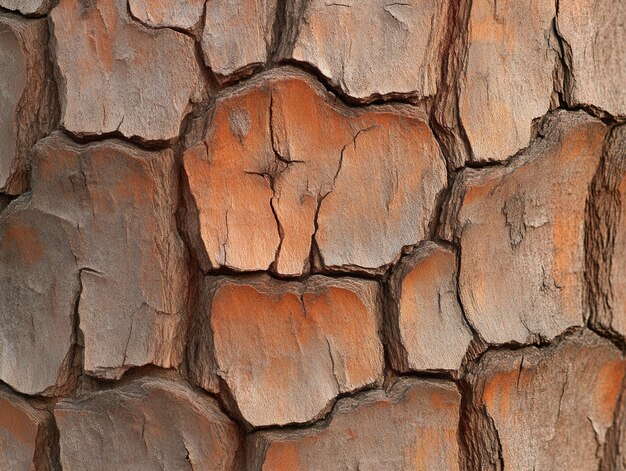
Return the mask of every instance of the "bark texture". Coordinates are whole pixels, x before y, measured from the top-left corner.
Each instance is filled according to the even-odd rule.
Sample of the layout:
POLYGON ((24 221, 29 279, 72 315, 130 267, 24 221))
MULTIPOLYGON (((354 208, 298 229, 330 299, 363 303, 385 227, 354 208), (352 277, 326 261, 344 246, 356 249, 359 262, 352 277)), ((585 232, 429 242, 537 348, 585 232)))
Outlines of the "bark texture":
POLYGON ((0 470, 410 471, 543 470, 626 471, 626 2, 607 0, 0 0, 0 470))

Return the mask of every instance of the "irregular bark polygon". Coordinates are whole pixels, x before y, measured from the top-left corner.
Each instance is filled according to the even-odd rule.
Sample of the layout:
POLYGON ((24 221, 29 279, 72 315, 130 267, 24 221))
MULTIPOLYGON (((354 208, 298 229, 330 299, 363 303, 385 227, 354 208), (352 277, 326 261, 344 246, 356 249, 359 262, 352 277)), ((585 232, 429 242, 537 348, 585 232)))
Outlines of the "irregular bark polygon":
POLYGON ((0 0, 0 7, 19 12, 24 15, 42 15, 48 12, 53 3, 53 0, 0 0))
POLYGON ((72 345, 78 341, 79 329, 84 339, 84 369, 88 373, 107 378, 117 378, 128 368, 152 363, 166 367, 176 367, 182 359, 183 346, 179 328, 183 314, 187 281, 184 248, 176 231, 175 214, 177 191, 172 151, 146 152, 116 140, 80 146, 57 133, 37 143, 33 152, 33 190, 14 201, 0 216, 0 288, 5 300, 0 306, 0 379, 18 391, 28 394, 55 394, 66 378, 65 372, 72 366, 72 345))
MULTIPOLYGON (((211 281, 213 297, 205 315, 210 318, 210 329, 213 335, 216 373, 224 380, 244 420, 253 426, 282 425, 313 420, 325 411, 338 394, 356 390, 382 381, 383 363, 383 348, 378 336, 380 317, 378 305, 378 286, 376 282, 346 278, 338 279, 315 276, 302 283, 277 281, 265 276, 242 279, 219 279, 211 281)), ((206 331, 199 336, 208 336, 206 331)))
POLYGON ((63 371, 68 365, 70 348, 75 340, 73 332, 74 309, 79 290, 78 267, 72 243, 77 237, 74 224, 50 214, 31 203, 30 194, 25 194, 9 206, 0 216, 0 291, 2 295, 0 306, 0 379, 19 392, 27 394, 55 394, 55 386, 60 386, 63 371))
POLYGON ((542 116, 548 111, 554 86, 553 77, 557 56, 557 44, 551 34, 555 9, 554 1, 550 0, 478 0, 472 2, 468 31, 469 36, 466 66, 460 82, 459 111, 460 117, 476 162, 499 161, 505 160, 529 144, 533 120, 542 116))
POLYGON ((281 274, 298 275, 310 268, 309 260, 313 241, 318 245, 324 266, 335 269, 356 268, 367 271, 378 271, 398 258, 403 247, 416 244, 426 238, 438 197, 447 183, 445 165, 436 141, 423 116, 416 111, 402 106, 353 109, 339 103, 315 81, 306 74, 288 68, 264 74, 218 99, 204 141, 185 152, 185 167, 200 231, 197 245, 200 259, 205 269, 221 267, 247 271, 272 269, 281 274))
POLYGON ((231 471, 239 468, 239 431, 237 425, 221 412, 217 401, 207 396, 199 394, 184 384, 157 378, 143 378, 122 386, 102 391, 77 399, 66 399, 56 405, 54 412, 60 435, 60 459, 63 469, 101 471, 114 469, 155 470, 195 469, 200 470, 231 471))
POLYGON ((129 18, 126 0, 113 0, 105 2, 84 2, 80 0, 61 0, 51 13, 55 60, 60 81, 60 94, 62 110, 62 123, 65 129, 79 136, 118 133, 126 137, 136 137, 148 141, 168 141, 178 136, 181 120, 190 109, 191 102, 199 101, 203 95, 203 78, 195 54, 194 40, 186 35, 167 28, 157 29, 149 28, 129 18))
POLYGON ((626 279, 626 125, 613 127, 608 135, 604 145, 602 161, 591 186, 591 192, 587 208, 586 231, 586 268, 589 280, 590 320, 592 326, 611 336, 619 336, 626 341, 626 287, 622 280, 626 279))
POLYGON ((417 247, 411 255, 403 259, 396 267, 389 281, 392 295, 390 310, 392 315, 388 322, 391 343, 390 347, 391 361, 394 369, 404 372, 419 370, 455 370, 459 368, 472 338, 472 334, 464 318, 457 294, 457 258, 454 252, 431 241, 417 247))
POLYGON ((598 469, 607 441, 607 433, 614 421, 614 416, 624 381, 626 362, 618 349, 609 342, 586 330, 562 340, 556 345, 544 348, 530 347, 514 351, 501 350, 487 353, 469 377, 477 401, 485 407, 484 411, 492 420, 500 442, 503 469, 598 469))
POLYGON ((70 221, 77 227, 78 238, 75 243, 81 250, 76 254, 80 272, 81 293, 77 308, 85 343, 84 368, 93 375, 118 378, 127 368, 152 363, 167 367, 177 366, 182 353, 178 329, 183 315, 187 278, 183 244, 176 231, 175 219, 177 188, 172 151, 147 152, 117 141, 109 141, 88 145, 78 145, 58 134, 39 142, 35 150, 34 176, 37 186, 32 198, 35 205, 63 220, 70 221))
POLYGON ((55 124, 57 112, 56 95, 51 79, 52 69, 47 60, 48 29, 46 20, 31 20, 4 13, 0 18, 0 192, 15 195, 27 190, 29 182, 29 171, 28 152, 38 139, 50 132, 55 124))
POLYGON ((341 399, 333 410, 332 414, 324 424, 296 431, 262 431, 251 436, 248 448, 248 471, 274 471, 283 470, 298 471, 328 469, 353 469, 390 471, 403 469, 436 470, 459 470, 457 434, 459 416, 460 396, 453 383, 442 381, 405 378, 399 380, 388 389, 368 392, 356 397, 341 399))
POLYGON ((485 340, 490 343, 531 342, 538 339, 551 339, 570 327, 583 325, 588 312, 584 298, 584 255, 585 208, 589 186, 599 165, 606 128, 601 122, 582 112, 558 112, 548 118, 539 131, 541 136, 507 167, 481 170, 469 169, 462 173, 453 190, 453 199, 460 204, 460 211, 451 218, 461 245, 460 296, 468 319, 485 340))
POLYGON ((266 63, 273 40, 273 27, 277 12, 277 0, 212 0, 206 3, 205 20, 202 41, 205 62, 221 80, 227 80, 245 74, 266 63))
POLYGON ((558 5, 557 28, 566 48, 569 86, 569 98, 571 106, 588 105, 602 109, 615 116, 626 116, 626 90, 624 86, 624 78, 626 74, 626 52, 623 47, 617 46, 626 43, 626 27, 624 21, 626 17, 626 2, 615 2, 611 0, 559 0, 558 5))
POLYGON ((291 52, 284 58, 290 58, 313 65, 317 69, 345 94, 360 100, 370 101, 379 97, 410 96, 419 98, 433 96, 437 92, 446 42, 447 31, 445 23, 449 5, 448 0, 407 0, 403 2, 395 2, 387 0, 347 0, 339 2, 332 2, 325 0, 311 0, 307 5, 300 19, 296 40, 291 52))
POLYGON ((4 470, 19 471, 53 471, 52 447, 54 447, 51 415, 45 412, 34 408, 25 400, 4 387, 0 387, 0 468, 4 470))
POLYGON ((132 16, 148 26, 156 28, 176 28, 189 31, 193 29, 200 20, 204 10, 205 0, 128 0, 128 5, 132 16))

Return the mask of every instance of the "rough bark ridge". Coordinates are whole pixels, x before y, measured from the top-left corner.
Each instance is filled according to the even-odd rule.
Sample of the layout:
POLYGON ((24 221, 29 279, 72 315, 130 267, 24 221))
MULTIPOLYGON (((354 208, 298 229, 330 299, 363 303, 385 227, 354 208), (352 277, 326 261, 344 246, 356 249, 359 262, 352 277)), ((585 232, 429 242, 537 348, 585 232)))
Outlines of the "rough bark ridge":
POLYGON ((626 471, 626 11, 626 2, 605 0, 0 0, 0 470, 221 470, 225 471, 570 470, 626 471))

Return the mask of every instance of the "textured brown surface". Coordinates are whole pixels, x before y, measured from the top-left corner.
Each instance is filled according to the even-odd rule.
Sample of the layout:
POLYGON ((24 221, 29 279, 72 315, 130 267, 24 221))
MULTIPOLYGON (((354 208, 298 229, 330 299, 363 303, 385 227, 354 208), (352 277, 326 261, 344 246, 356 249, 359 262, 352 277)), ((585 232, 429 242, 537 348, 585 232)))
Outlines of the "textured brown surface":
POLYGON ((412 96, 418 98, 433 96, 437 91, 440 71, 439 67, 445 45, 445 21, 450 2, 446 0, 410 0, 399 2, 384 0, 348 0, 342 1, 310 0, 300 15, 298 33, 289 57, 310 64, 315 67, 346 95, 366 101, 382 96, 412 96))
POLYGON ((204 8, 204 0, 128 0, 129 10, 132 16, 148 26, 159 28, 160 27, 166 27, 179 28, 183 30, 191 30, 200 21, 204 8))
POLYGON ((62 370, 67 367, 72 343, 76 340, 73 331, 73 311, 79 289, 78 268, 70 242, 76 238, 76 230, 73 225, 33 205, 29 195, 16 201, 0 215, 1 254, 0 259, 0 286, 3 294, 0 309, 0 348, 2 361, 0 365, 0 379, 17 391, 28 394, 37 394, 47 392, 59 382, 62 370))
POLYGON ((37 144, 35 175, 42 184, 39 191, 32 196, 34 201, 63 220, 73 220, 78 232, 76 257, 80 266, 80 295, 77 305, 79 327, 84 337, 84 368, 97 376, 117 377, 129 367, 153 363, 167 367, 177 365, 177 326, 181 319, 187 280, 182 243, 175 230, 173 197, 177 192, 171 151, 148 152, 114 141, 80 147, 57 134, 37 144))
POLYGON ((624 23, 626 16, 626 3, 609 0, 558 0, 559 10, 557 21, 557 29, 566 45, 569 73, 567 85, 571 105, 584 105, 597 107, 614 115, 626 116, 626 97, 623 78, 626 74, 626 58, 623 47, 617 45, 626 43, 626 27, 624 23))
POLYGON ((2 257, 0 283, 7 294, 0 308, 3 359, 2 379, 18 390, 31 394, 42 392, 56 383, 58 370, 67 366, 70 343, 78 340, 72 323, 76 323, 84 343, 84 368, 99 377, 118 377, 129 367, 153 363, 168 367, 178 364, 182 345, 177 337, 177 328, 182 316, 187 280, 182 242, 176 234, 172 196, 176 194, 171 151, 147 152, 117 141, 80 146, 57 133, 39 143, 34 152, 34 177, 36 182, 32 192, 17 200, 0 218, 2 257), (20 361, 25 361, 25 368, 17 367, 20 361))
POLYGON ((1 15, 0 20, 0 192, 16 195, 27 190, 29 181, 29 169, 28 152, 38 139, 42 138, 54 128, 58 115, 55 86, 51 83, 52 67, 47 58, 47 49, 48 33, 46 20, 27 20, 14 15, 1 15))
POLYGON ((613 422, 626 370, 626 362, 619 350, 608 342, 587 332, 577 334, 554 347, 542 348, 530 347, 513 352, 503 351, 487 353, 476 370, 468 377, 475 390, 475 397, 497 431, 501 448, 500 458, 504 469, 597 469, 606 452, 606 439, 613 422))
POLYGON ((560 112, 549 117, 540 130, 540 137, 508 166, 484 171, 469 169, 462 173, 453 192, 461 208, 452 219, 462 252, 459 280, 460 296, 469 320, 489 343, 530 342, 537 338, 550 339, 572 326, 583 326, 587 313, 584 298, 584 219, 588 189, 600 160, 606 128, 601 122, 581 112, 571 113, 560 112))
POLYGON ((600 165, 591 186, 592 198, 587 207, 586 221, 588 228, 586 234, 588 249, 586 256, 586 267, 589 279, 588 296, 590 303, 590 320, 594 327, 613 337, 621 338, 622 343, 626 338, 626 284, 621 281, 626 277, 626 205, 624 201, 626 191, 626 126, 620 125, 612 129, 607 136, 600 165))
POLYGON ((426 237, 438 196, 442 192, 446 179, 444 163, 433 135, 419 114, 405 108, 395 113, 387 106, 365 111, 346 107, 333 101, 331 96, 310 78, 292 69, 283 69, 263 76, 218 98, 205 139, 185 153, 185 167, 197 213, 201 238, 200 257, 206 268, 225 266, 237 270, 264 270, 270 267, 280 274, 299 275, 308 267, 312 242, 318 246, 322 263, 328 267, 374 270, 391 263, 398 257, 403 246, 415 244, 426 237))
POLYGON ((532 120, 545 114, 549 108, 553 84, 552 75, 555 67, 557 50, 556 39, 551 36, 552 21, 555 11, 555 2, 551 0, 476 0, 472 2, 468 29, 469 33, 468 41, 467 64, 461 83, 459 102, 461 119, 473 152, 473 160, 479 162, 504 160, 528 145, 531 135, 532 120))
MULTIPOLYGON (((377 282, 345 278, 340 280, 316 276, 309 279, 304 284, 280 282, 264 277, 245 280, 207 280, 211 285, 210 311, 203 314, 210 317, 210 330, 214 337, 215 373, 225 381, 243 418, 253 426, 283 425, 288 423, 309 421, 319 416, 338 394, 356 390, 382 381, 383 349, 377 335, 380 323, 377 282)), ((207 332, 201 332, 198 341, 202 342, 207 332)))
POLYGON ((81 470, 102 470, 117 469, 158 470, 191 469, 220 471, 238 469, 241 452, 238 445, 238 427, 221 412, 216 401, 193 391, 186 386, 172 381, 153 378, 138 380, 123 386, 92 394, 78 400, 64 400, 55 405, 54 414, 60 433, 60 462, 64 469, 81 470))
POLYGON ((440 381, 420 380, 406 378, 399 381, 387 390, 369 392, 357 397, 344 399, 337 403, 329 422, 309 430, 289 432, 261 432, 251 436, 248 452, 248 470, 274 470, 363 469, 391 470, 398 469, 444 469, 453 471, 458 469, 458 446, 456 440, 460 400, 458 392, 452 383, 440 381))
POLYGON ((626 2, 607 0, 0 0, 0 470, 444 471, 563 470, 626 471, 626 2))
POLYGON ((77 135, 119 133, 126 137, 137 137, 147 141, 169 141, 178 135, 181 120, 190 109, 190 102, 200 100, 202 96, 202 76, 195 56, 193 39, 169 29, 149 29, 132 20, 128 15, 126 0, 97 1, 61 0, 51 13, 54 52, 59 78, 63 128, 77 135))
POLYGON ((10 392, 5 387, 0 387, 0 467, 7 470, 24 471, 29 471, 34 469, 46 471, 56 469, 53 456, 55 446, 53 424, 51 415, 43 410, 36 409, 30 405, 22 398, 10 392))
POLYGON ((206 65, 210 67, 220 80, 227 80, 231 74, 235 77, 245 74, 262 65, 267 61, 273 39, 273 25, 277 12, 277 0, 242 0, 238 1, 222 0, 215 0, 206 3, 206 9, 202 42, 202 48, 206 65))
POLYGON ((398 264, 390 280, 393 299, 390 309, 389 329, 391 343, 390 348, 392 365, 399 371, 440 370, 454 370, 460 367, 472 337, 470 329, 464 318, 457 294, 457 258, 455 253, 435 243, 428 242, 416 248, 415 252, 398 264))
POLYGON ((26 15, 39 15, 47 13, 54 2, 53 0, 0 0, 0 7, 5 8, 9 10, 13 10, 26 15))

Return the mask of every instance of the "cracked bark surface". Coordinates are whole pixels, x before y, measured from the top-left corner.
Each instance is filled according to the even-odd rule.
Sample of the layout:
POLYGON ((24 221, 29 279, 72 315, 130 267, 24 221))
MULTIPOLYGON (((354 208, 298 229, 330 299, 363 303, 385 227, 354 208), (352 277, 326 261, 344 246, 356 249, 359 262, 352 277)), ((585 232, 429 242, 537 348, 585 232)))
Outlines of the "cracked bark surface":
POLYGON ((452 199, 458 208, 449 207, 448 218, 453 234, 444 234, 458 240, 461 248, 461 262, 459 276, 460 298, 470 322, 487 342, 498 344, 513 342, 523 344, 542 339, 550 340, 570 327, 583 325, 587 316, 584 273, 585 266, 584 227, 585 204, 588 196, 588 188, 599 164, 606 127, 599 121, 582 112, 558 112, 547 117, 540 127, 537 139, 508 166, 481 170, 467 169, 462 172, 452 191, 452 199))
POLYGON ((472 337, 472 333, 466 322, 458 299, 457 288, 457 258, 455 253, 435 243, 427 242, 416 249, 413 254, 403 259, 395 268, 390 280, 392 299, 389 306, 390 311, 388 331, 390 335, 390 358, 393 368, 401 372, 432 370, 455 370, 460 367, 472 337))
POLYGON ((441 62, 446 35, 446 16, 449 2, 445 0, 407 0, 403 1, 377 0, 362 1, 348 0, 333 1, 323 0, 309 0, 300 19, 298 33, 290 52, 285 57, 312 65, 347 95, 366 102, 380 97, 407 96, 418 98, 434 96, 438 89, 440 69, 437 65, 441 62))
POLYGON ((223 267, 244 271, 271 269, 279 274, 298 275, 309 270, 312 244, 317 245, 323 266, 330 269, 378 272, 398 258, 404 246, 416 244, 427 236, 437 202, 446 182, 445 166, 433 134, 418 112, 407 108, 378 107, 364 111, 337 104, 313 79, 293 69, 281 69, 263 75, 217 99, 205 139, 184 154, 185 169, 196 208, 200 231, 196 249, 204 270, 223 267), (369 214, 368 225, 360 223, 364 214, 369 214), (346 207, 356 208, 353 213, 346 213, 346 207))
POLYGON ((54 58, 56 63, 62 111, 62 126, 77 136, 99 135, 115 133, 129 138, 134 137, 147 141, 169 142, 178 135, 181 121, 191 107, 191 103, 200 101, 205 94, 203 79, 196 57, 193 38, 169 29, 150 29, 131 19, 128 14, 126 0, 113 0, 109 2, 91 2, 79 0, 61 0, 51 13, 54 58))
POLYGON ((155 28, 176 28, 187 31, 191 31, 200 20, 204 10, 205 0, 176 0, 172 1, 146 0, 128 0, 128 5, 131 15, 146 25, 155 28))
POLYGON ((289 424, 314 420, 327 410, 337 395, 381 383, 383 370, 383 349, 379 339, 380 315, 377 282, 347 278, 337 279, 315 276, 302 283, 276 281, 264 276, 245 279, 208 278, 212 299, 206 302, 203 316, 210 319, 210 330, 199 331, 195 342, 203 342, 205 337, 212 334, 214 346, 214 359, 201 357, 197 360, 203 363, 213 362, 214 373, 225 382, 242 418, 253 427, 289 424), (269 401, 271 408, 264 407, 269 401))
POLYGON ((238 444, 239 427, 221 412, 216 400, 199 394, 183 384, 158 378, 141 378, 125 385, 106 390, 75 400, 62 400, 55 406, 54 414, 60 433, 60 461, 63 469, 88 470, 128 469, 147 470, 172 470, 176 469, 211 470, 217 471, 239 469, 241 453, 238 444))
POLYGON ((45 19, 34 20, 24 19, 16 15, 0 14, 0 192, 12 195, 21 194, 29 188, 29 163, 27 154, 36 141, 52 131, 58 118, 58 106, 56 102, 56 89, 51 82, 52 68, 47 58, 48 29, 45 19))
POLYGON ((18 12, 25 15, 43 15, 48 13, 54 2, 54 0, 0 0, 0 7, 18 12))
POLYGON ((146 152, 115 141, 80 146, 56 133, 38 144, 35 151, 36 159, 34 174, 41 184, 33 198, 38 206, 61 219, 76 226, 77 264, 82 267, 80 274, 81 290, 77 309, 85 344, 84 368, 92 374, 107 378, 117 378, 129 367, 153 363, 167 367, 176 365, 181 361, 182 345, 178 330, 183 314, 187 280, 184 249, 176 231, 174 197, 177 192, 172 151, 146 152))
POLYGON ((27 194, 13 202, 0 216, 1 261, 0 266, 0 283, 3 301, 0 307, 0 349, 2 361, 0 365, 0 379, 18 391, 27 394, 52 394, 63 369, 66 365, 65 359, 74 340, 72 325, 75 298, 78 291, 77 264, 70 241, 76 240, 75 226, 47 212, 32 202, 31 196, 27 194))
POLYGON ((590 322, 593 327, 614 338, 626 341, 626 290, 622 281, 626 275, 626 237, 623 232, 626 219, 626 205, 622 202, 626 192, 626 127, 622 125, 611 129, 606 139, 600 166, 591 186, 591 197, 588 201, 586 219, 587 229, 585 234, 588 250, 586 256, 586 266, 588 281, 588 297, 590 301, 590 322))
POLYGON ((459 470, 457 436, 460 395, 452 382, 404 378, 399 380, 385 390, 379 390, 340 400, 337 404, 329 421, 314 428, 290 431, 262 431, 249 436, 247 470, 264 470, 268 471, 288 469, 296 471, 324 469, 438 469, 459 470))
POLYGON ((563 339, 556 345, 544 348, 529 347, 515 351, 494 351, 486 353, 474 370, 467 377, 475 391, 474 399, 492 421, 500 441, 501 457, 491 457, 491 464, 475 455, 473 463, 482 463, 469 469, 552 469, 560 467, 575 469, 598 469, 607 446, 607 432, 613 424, 626 370, 626 363, 621 352, 607 340, 600 339, 589 331, 582 331, 563 339))
POLYGON ((274 21, 278 13, 277 8, 278 0, 246 0, 233 2, 228 0, 215 0, 206 3, 202 41, 205 64, 210 67, 220 80, 225 81, 238 77, 243 76, 264 65, 269 58, 270 49, 274 39, 273 29, 274 21))
POLYGON ((553 90, 553 73, 557 56, 558 44, 552 34, 553 19, 556 14, 554 0, 509 0, 505 1, 487 0, 472 0, 469 20, 466 65, 460 84, 459 105, 459 115, 472 150, 472 162, 486 162, 504 160, 528 145, 531 137, 532 120, 544 115, 550 107, 550 101, 553 90))
POLYGON ((585 105, 599 108, 615 116, 626 116, 626 97, 622 79, 626 74, 626 59, 623 48, 615 48, 613 44, 623 44, 626 40, 626 28, 624 21, 626 14, 626 5, 622 2, 613 2, 609 0, 595 1, 557 0, 558 9, 557 28, 567 48, 568 82, 567 96, 570 106, 585 105))
POLYGON ((67 362, 70 345, 78 340, 73 333, 73 316, 77 314, 84 343, 84 368, 92 375, 115 379, 132 366, 153 363, 168 367, 182 362, 182 343, 178 329, 183 313, 187 280, 183 245, 175 230, 173 196, 176 192, 171 151, 146 152, 115 141, 80 146, 57 133, 38 143, 34 151, 33 191, 14 201, 0 218, 1 246, 0 282, 7 295, 0 308, 2 348, 1 379, 16 389, 27 394, 50 393, 67 362), (29 366, 25 369, 18 366, 23 360, 29 366))
POLYGON ((55 439, 52 419, 51 415, 44 410, 40 410, 33 407, 25 400, 4 387, 0 387, 0 465, 3 469, 19 471, 27 471, 34 470, 51 471, 55 469, 55 457, 53 456, 55 448, 55 439))
POLYGON ((0 0, 0 470, 347 470, 362 471, 550 469, 626 471, 626 127, 625 2, 603 0, 0 0))

